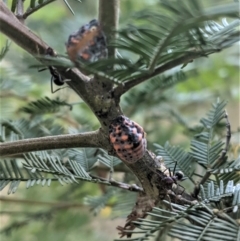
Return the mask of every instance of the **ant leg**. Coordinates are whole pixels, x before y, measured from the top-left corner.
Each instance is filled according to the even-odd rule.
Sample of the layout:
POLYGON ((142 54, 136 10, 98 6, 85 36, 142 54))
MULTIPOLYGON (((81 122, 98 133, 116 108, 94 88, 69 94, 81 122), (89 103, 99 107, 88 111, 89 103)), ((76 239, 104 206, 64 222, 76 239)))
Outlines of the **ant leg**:
POLYGON ((177 162, 175 162, 175 165, 173 171, 173 177, 175 175, 176 165, 177 167, 177 162))
POLYGON ((53 94, 60 90, 65 88, 69 88, 69 86, 62 87, 55 90, 53 90, 54 76, 52 76, 51 81, 51 90, 52 94, 53 94))
POLYGON ((185 192, 185 188, 177 182, 176 184, 177 186, 176 185, 176 190, 173 192, 177 195, 181 195, 185 192), (181 187, 183 190, 182 189, 180 193, 179 187, 181 187), (179 193, 178 191, 179 189, 179 193))
POLYGON ((52 94, 56 92, 58 90, 54 91, 53 92, 53 87, 54 77, 53 75, 51 78, 51 92, 52 94))
POLYGON ((39 69, 38 72, 41 72, 47 70, 49 68, 42 68, 44 69, 39 69))
POLYGON ((179 183, 178 185, 183 188, 183 190, 180 195, 181 195, 185 192, 185 188, 181 185, 179 183))
POLYGON ((52 74, 51 81, 51 93, 54 94, 55 93, 61 89, 63 88, 59 88, 55 90, 53 90, 53 84, 54 86, 53 82, 54 84, 54 78, 55 78, 52 74))

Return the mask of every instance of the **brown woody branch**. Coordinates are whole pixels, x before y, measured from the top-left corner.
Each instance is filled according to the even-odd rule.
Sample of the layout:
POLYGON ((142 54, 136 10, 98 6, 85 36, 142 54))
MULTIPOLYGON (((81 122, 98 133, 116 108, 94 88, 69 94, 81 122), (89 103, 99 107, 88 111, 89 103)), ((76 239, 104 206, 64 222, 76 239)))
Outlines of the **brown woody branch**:
MULTIPOLYGON (((106 0, 99 0, 99 9, 98 7, 99 13, 99 21, 101 24, 103 30, 107 37, 107 41, 110 42, 116 38, 116 30, 118 29, 119 9, 119 0, 110 0, 112 1, 106 0)), ((109 47, 108 50, 108 56, 111 57, 115 57, 115 48, 113 47, 109 47)))
POLYGON ((83 147, 103 147, 101 141, 101 136, 99 131, 94 131, 92 132, 88 132, 77 134, 62 135, 42 137, 36 138, 26 139, 0 144, 0 156, 6 156, 19 154, 34 151, 66 148, 83 147))
POLYGON ((95 176, 91 174, 89 175, 94 179, 99 180, 105 182, 109 182, 111 185, 112 186, 122 189, 135 192, 142 192, 143 190, 143 189, 135 184, 133 184, 131 185, 126 183, 120 182, 114 180, 110 180, 97 176, 95 176))
MULTIPOLYGON (((120 107, 116 103, 110 92, 111 86, 107 85, 101 80, 92 79, 87 76, 83 75, 78 69, 74 68, 67 71, 62 68, 57 68, 58 71, 64 78, 72 80, 67 82, 67 83, 84 101, 91 109, 98 119, 101 124, 103 129, 107 129, 108 126, 111 120, 122 113, 120 107)), ((13 13, 9 10, 5 4, 1 0, 0 5, 0 15, 1 27, 0 31, 4 33, 8 37, 13 40, 16 44, 29 53, 34 56, 41 62, 46 64, 46 60, 37 58, 38 56, 46 54, 46 51, 49 46, 45 43, 29 29, 18 20, 13 13)))

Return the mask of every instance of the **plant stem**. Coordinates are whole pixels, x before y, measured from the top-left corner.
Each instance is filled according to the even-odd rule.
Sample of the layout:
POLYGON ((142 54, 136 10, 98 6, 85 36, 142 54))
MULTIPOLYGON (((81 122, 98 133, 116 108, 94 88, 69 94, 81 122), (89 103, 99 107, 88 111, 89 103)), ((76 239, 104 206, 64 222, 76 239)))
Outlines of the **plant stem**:
POLYGON ((66 148, 81 147, 102 147, 99 141, 101 138, 98 130, 92 132, 88 132, 76 134, 71 134, 52 136, 43 137, 26 139, 10 142, 0 144, 0 156, 9 156, 28 152, 35 151, 66 148))

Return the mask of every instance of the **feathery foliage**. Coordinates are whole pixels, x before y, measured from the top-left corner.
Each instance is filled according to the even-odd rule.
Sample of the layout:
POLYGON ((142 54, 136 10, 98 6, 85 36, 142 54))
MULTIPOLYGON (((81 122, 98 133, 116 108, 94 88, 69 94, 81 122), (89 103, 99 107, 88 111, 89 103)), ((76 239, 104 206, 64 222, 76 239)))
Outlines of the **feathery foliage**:
MULTIPOLYGON (((129 58, 113 59, 107 59, 86 65, 82 64, 83 69, 107 78, 118 83, 140 78, 148 79, 156 70, 156 77, 158 68, 177 59, 188 55, 194 58, 208 55, 219 51, 230 46, 239 40, 239 32, 237 28, 239 24, 238 20, 231 22, 229 25, 224 18, 222 25, 212 20, 222 17, 231 17, 236 18, 238 13, 237 4, 227 4, 222 6, 218 6, 204 10, 201 6, 200 1, 183 1, 175 3, 174 1, 169 2, 164 1, 159 4, 159 9, 163 8, 166 11, 156 12, 145 10, 135 15, 135 20, 141 19, 144 24, 137 26, 132 25, 118 32, 119 38, 112 45, 118 48, 119 51, 124 50, 135 55, 137 60, 133 60, 129 61, 129 58), (104 73, 100 70, 105 70, 107 66, 111 66, 113 70, 104 73)), ((193 60, 190 59, 186 62, 179 63, 185 65, 193 60)))
POLYGON ((109 201, 115 194, 117 192, 115 188, 108 188, 108 190, 100 196, 95 197, 89 196, 87 196, 84 200, 85 205, 89 206, 91 211, 96 215, 104 208, 109 201))
POLYGON ((172 74, 164 74, 156 76, 152 78, 148 81, 139 86, 137 87, 139 88, 134 88, 129 91, 128 95, 124 96, 122 101, 125 105, 129 106, 133 106, 135 104, 133 103, 138 103, 137 108, 141 108, 146 107, 146 108, 150 105, 159 105, 159 100, 162 100, 166 98, 163 94, 165 90, 170 88, 182 82, 187 81, 188 78, 193 77, 197 75, 197 73, 195 70, 187 71, 183 72, 185 71, 180 70, 172 74))
POLYGON ((8 139, 12 141, 25 138, 30 138, 49 135, 52 135, 63 134, 63 127, 57 124, 53 125, 51 124, 54 123, 54 119, 52 118, 45 119, 41 118, 38 117, 40 116, 35 116, 37 117, 33 117, 31 120, 23 119, 23 118, 16 121, 2 121, 0 126, 1 128, 1 134, 2 138, 5 138, 2 140, 8 139), (13 134, 15 133, 16 135, 13 134))
MULTIPOLYGON (((206 118, 200 119, 201 127, 199 126, 200 133, 196 134, 191 142, 190 146, 191 152, 186 152, 179 147, 173 147, 167 142, 164 147, 157 144, 153 144, 157 147, 156 151, 157 155, 162 156, 167 167, 173 170, 177 162, 176 171, 180 170, 184 170, 185 175, 187 175, 191 180, 193 175, 195 175, 194 170, 197 163, 202 166, 206 171, 208 167, 209 168, 213 168, 210 173, 215 173, 214 168, 217 168, 213 164, 219 159, 222 152, 224 143, 221 141, 216 139, 216 136, 214 130, 219 124, 219 123, 226 115, 224 108, 227 102, 218 100, 213 106, 212 110, 208 113, 206 118)), ((202 176, 199 173, 198 176, 202 176)), ((223 165, 223 163, 220 164, 223 165)))
MULTIPOLYGON (((164 238, 167 235, 184 240, 196 240, 209 239, 213 237, 220 238, 223 240, 235 240, 238 236, 239 226, 234 219, 239 217, 240 194, 239 175, 239 158, 234 161, 226 162, 227 158, 223 157, 223 150, 227 151, 228 146, 223 147, 224 143, 217 140, 216 130, 222 119, 226 118, 226 112, 223 110, 227 102, 218 100, 213 106, 205 118, 200 119, 201 126, 200 133, 195 135, 191 143, 191 152, 185 152, 182 148, 172 146, 167 142, 164 147, 154 143, 156 149, 156 154, 162 157, 165 165, 172 171, 176 165, 176 171, 182 171, 192 182, 196 181, 195 176, 203 178, 206 173, 210 172, 209 176, 200 187, 201 191, 201 197, 198 204, 192 207, 187 207, 175 204, 171 204, 174 210, 170 211, 154 208, 153 212, 149 213, 155 220, 138 219, 134 224, 139 230, 135 231, 129 230, 125 233, 138 234, 142 235, 137 238, 133 238, 130 240, 148 240, 148 238, 158 231, 158 237, 164 238), (201 165, 205 169, 203 174, 194 172, 197 168, 197 165, 201 165), (227 238, 221 237, 223 233, 231 229, 232 231, 227 238), (221 231, 214 228, 216 226, 226 226, 221 231), (215 177, 216 181, 210 180, 211 174, 215 177), (194 221, 194 224, 187 224, 187 221, 194 221), (223 158, 223 161, 213 165, 215 163, 223 158)), ((230 139, 228 121, 226 125, 227 132, 225 145, 228 145, 229 137, 230 139)))
POLYGON ((19 139, 23 139, 24 137, 22 130, 15 125, 14 122, 5 120, 2 120, 0 123, 0 138, 1 142, 5 142, 7 136, 8 138, 9 136, 10 141, 18 140, 19 139))
POLYGON ((188 153, 183 150, 179 147, 169 146, 171 145, 167 142, 164 147, 161 146, 157 144, 154 144, 155 147, 157 147, 156 151, 157 155, 162 156, 165 165, 172 171, 174 170, 176 164, 176 171, 184 170, 184 174, 188 176, 189 177, 191 177, 194 171, 194 165, 192 156, 188 153))
POLYGON ((72 109, 72 105, 69 104, 65 101, 61 100, 57 97, 56 99, 51 99, 47 97, 46 97, 39 100, 33 101, 27 104, 29 105, 25 107, 23 107, 19 110, 22 111, 32 115, 37 115, 41 114, 58 112, 61 106, 68 106, 70 110, 72 109))
POLYGON ((79 150, 77 160, 65 159, 61 159, 55 154, 50 154, 46 152, 41 152, 29 153, 24 155, 24 160, 19 159, 7 160, 1 160, 0 162, 1 166, 0 171, 1 190, 11 183, 8 193, 15 193, 21 181, 22 182, 26 182, 26 187, 28 188, 33 186, 36 184, 41 184, 43 187, 46 183, 49 187, 52 181, 59 181, 61 185, 72 183, 78 183, 78 180, 91 182, 96 183, 102 183, 107 185, 111 185, 106 181, 102 181, 95 178, 90 177, 87 172, 91 167, 88 162, 92 160, 94 165, 96 160, 94 156, 95 150, 86 150, 84 149, 80 152, 79 150), (80 165, 83 163, 85 166, 80 165))
MULTIPOLYGON (((29 3, 29 5, 26 11, 24 12, 22 17, 25 19, 32 14, 45 7, 47 7, 47 5, 57 0, 37 0, 39 1, 34 0, 30 0, 29 3)), ((17 0, 12 0, 12 4, 11 9, 12 12, 15 12, 17 7, 17 0)), ((72 14, 74 15, 74 12, 67 0, 63 0, 63 1, 72 14)))
POLYGON ((191 150, 192 150, 191 154, 194 159, 201 165, 206 169, 206 168, 211 166, 213 167, 214 162, 218 159, 222 150, 223 142, 214 140, 214 129, 217 124, 218 123, 225 117, 225 113, 224 108, 226 106, 226 102, 222 100, 222 102, 219 101, 215 104, 213 104, 213 108, 208 114, 208 118, 202 118, 200 122, 203 125, 204 129, 201 133, 197 134, 193 140, 191 142, 191 150))
MULTIPOLYGON (((166 99, 162 92, 166 89, 184 81, 196 73, 189 71, 185 67, 195 59, 213 54, 231 46, 239 40, 239 20, 231 21, 225 18, 238 18, 238 3, 220 5, 204 10, 200 0, 187 0, 185 1, 161 1, 155 10, 145 10, 136 14, 133 19, 133 24, 119 31, 117 40, 109 45, 117 47, 120 53, 117 58, 104 59, 97 62, 88 64, 79 62, 81 69, 112 81, 117 85, 141 79, 138 83, 149 80, 137 89, 132 89, 128 97, 123 97, 125 102, 135 110, 145 104, 147 107, 166 99), (158 75, 168 69, 172 71, 164 75, 158 75), (179 65, 183 67, 180 71, 172 68, 179 65)), ((226 114, 224 110, 226 103, 222 101, 214 104, 212 109, 207 116, 200 121, 200 125, 195 128, 187 128, 195 134, 190 146, 190 150, 172 146, 168 142, 163 146, 156 144, 156 154, 163 157, 164 164, 173 171, 176 163, 176 171, 182 171, 195 184, 202 181, 199 203, 193 206, 183 206, 163 201, 174 209, 170 211, 155 207, 150 214, 151 220, 143 219, 138 220, 133 224, 140 229, 128 232, 142 235, 129 240, 147 240, 158 232, 158 240, 164 240, 166 235, 183 240, 237 240, 239 236, 239 225, 236 220, 239 219, 240 192, 239 179, 239 157, 234 162, 223 153, 228 150, 228 144, 223 142, 220 134, 223 126, 222 121, 226 114), (205 181, 206 174, 210 175, 205 181)), ((8 194, 15 193, 22 182, 29 188, 37 185, 50 186, 53 181, 57 181, 61 184, 75 184, 79 189, 80 181, 111 185, 110 179, 105 181, 90 174, 95 168, 99 162, 109 168, 111 173, 121 161, 98 148, 73 149, 30 153, 16 158, 0 160, 0 191, 8 187, 8 194)), ((1 121, 0 140, 2 142, 41 136, 63 134, 65 129, 60 125, 56 124, 54 117, 46 119, 46 113, 55 113, 65 106, 72 108, 66 101, 46 97, 32 102, 17 110, 30 114, 28 119, 20 119, 16 121, 1 121)), ((96 214, 107 205, 111 206, 114 216, 124 216, 130 213, 136 199, 136 193, 111 188, 99 196, 87 196, 85 202, 96 214)), ((30 4, 23 16, 23 20, 40 9, 47 7, 53 0, 31 0, 24 4, 30 4)), ((65 55, 57 58, 42 56, 50 65, 66 67, 75 67, 65 55)), ((18 89, 19 84, 24 89, 23 83, 14 80, 20 76, 9 78, 1 78, 1 87, 11 92, 18 89)), ((124 173, 125 183, 133 183, 133 175, 129 173, 124 173)), ((17 12, 17 3, 22 1, 12 0, 12 11, 17 12)), ((48 213, 36 214, 33 219, 39 219, 47 217, 48 213)), ((0 55, 0 59, 5 56, 9 46, 5 46, 0 55)), ((175 117, 187 127, 187 123, 175 113, 175 117)), ((73 12, 67 1, 63 1, 69 8, 73 12)), ((21 97, 17 91, 14 97, 21 97)), ((29 96, 22 94, 26 101, 29 96)))
MULTIPOLYGON (((155 232, 159 231, 158 237, 165 238, 169 236, 183 240, 213 240, 213 237, 220 239, 224 241, 231 240, 237 240, 238 235, 239 231, 239 226, 235 220, 227 215, 218 210, 212 210, 208 208, 205 204, 202 203, 187 207, 175 204, 171 204, 175 210, 169 211, 159 208, 153 208, 153 211, 149 213, 150 217, 154 218, 154 220, 141 219, 133 223, 139 228, 135 231, 129 231, 129 233, 141 234, 142 235, 139 237, 129 239, 135 241, 140 241, 149 240, 149 237, 152 237, 155 232), (216 229, 216 226, 221 227, 216 229), (228 235, 222 235, 227 233, 227 231, 228 235)), ((128 239, 115 239, 115 241, 126 240, 130 240, 128 239)))
POLYGON ((99 161, 105 165, 105 166, 110 167, 108 168, 112 171, 114 170, 114 166, 119 165, 117 164, 121 163, 121 160, 118 158, 113 156, 109 156, 103 149, 103 154, 101 155, 102 154, 98 155, 98 157, 99 161))
POLYGON ((73 159, 74 160, 82 166, 86 171, 90 171, 98 160, 98 153, 102 151, 97 148, 83 148, 79 149, 75 148, 73 149, 68 149, 67 153, 68 153, 69 158, 73 159))
POLYGON ((211 173, 215 175, 218 181, 219 179, 224 181, 223 182, 226 184, 229 181, 227 180, 232 180, 235 182, 239 182, 240 180, 239 174, 240 168, 240 156, 234 161, 230 161, 226 163, 223 164, 220 168, 216 169, 214 169, 211 173))
MULTIPOLYGON (((163 10, 161 13, 155 11, 145 10, 135 14, 134 18, 136 25, 131 25, 126 28, 119 31, 117 40, 109 45, 115 47, 122 52, 127 51, 136 58, 131 59, 122 56, 120 51, 119 58, 113 58, 103 59, 93 63, 86 63, 78 61, 80 68, 88 72, 112 81, 117 85, 141 78, 146 80, 159 75, 158 70, 167 64, 166 70, 181 65, 184 67, 195 58, 205 57, 209 55, 220 51, 231 46, 239 40, 239 20, 235 20, 230 23, 226 22, 226 17, 233 18, 237 18, 238 14, 238 3, 227 4, 220 6, 216 6, 209 9, 203 9, 199 0, 176 2, 174 1, 169 2, 165 1, 161 2, 158 7, 163 10), (221 24, 214 21, 224 16, 221 24), (174 61, 182 58, 183 60, 176 65, 174 61), (141 19, 142 25, 136 23, 141 19)), ((42 56, 41 58, 49 61, 49 65, 70 67, 72 65, 64 56, 57 58, 42 56)), ((31 67, 38 67, 41 65, 35 65, 31 67)))
POLYGON ((219 209, 223 209, 223 207, 225 207, 229 209, 233 208, 232 209, 233 214, 236 213, 240 204, 240 185, 239 183, 234 186, 234 181, 229 179, 228 183, 227 183, 224 188, 224 183, 221 179, 216 189, 215 186, 213 182, 208 183, 208 186, 206 191, 205 191, 203 186, 201 186, 202 200, 204 203, 209 204, 219 209), (229 201, 231 205, 229 207, 229 201))

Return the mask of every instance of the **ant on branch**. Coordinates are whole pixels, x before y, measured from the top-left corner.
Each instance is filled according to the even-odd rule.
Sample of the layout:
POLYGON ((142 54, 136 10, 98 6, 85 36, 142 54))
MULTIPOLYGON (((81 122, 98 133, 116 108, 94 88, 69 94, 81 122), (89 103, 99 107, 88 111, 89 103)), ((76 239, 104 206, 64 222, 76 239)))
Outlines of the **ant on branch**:
MULTIPOLYGON (((184 175, 182 171, 176 171, 177 162, 175 162, 175 165, 172 173, 174 174, 172 175, 171 176, 171 172, 170 168, 166 168, 163 172, 164 173, 167 169, 169 172, 169 176, 166 176, 161 179, 161 183, 165 186, 167 190, 172 190, 173 184, 177 184, 177 190, 179 185, 181 188, 182 186, 183 190, 180 195, 182 195, 185 190, 186 189, 177 182, 182 181, 183 181, 187 179, 187 177, 184 177, 184 175)), ((152 171, 158 175, 159 175, 158 171, 154 170, 151 168, 150 168, 152 171)), ((177 194, 176 192, 175 194, 177 194)))
MULTIPOLYGON (((47 66, 49 67, 40 70, 37 72, 45 71, 43 70, 49 69, 49 71, 51 75, 51 92, 54 93, 61 89, 68 87, 68 86, 61 88, 59 88, 54 91, 53 88, 53 83, 58 86, 62 86, 66 82, 62 77, 57 70, 57 69, 52 66, 47 66)), ((56 55, 52 48, 49 47, 46 51, 46 54, 50 56, 54 56, 56 55)))
MULTIPOLYGON (((178 183, 178 181, 183 181, 187 179, 187 177, 184 177, 184 175, 182 171, 176 171, 176 173, 175 173, 177 162, 176 162, 173 172, 173 176, 171 176, 171 173, 170 168, 167 170, 169 170, 169 174, 170 176, 167 176, 162 179, 163 183, 164 182, 167 187, 167 188, 172 189, 172 185, 175 184, 178 186, 181 186, 183 188, 183 192, 182 191, 181 196, 184 191, 185 191, 185 188, 178 183)), ((164 171, 165 172, 167 169, 164 171)))

